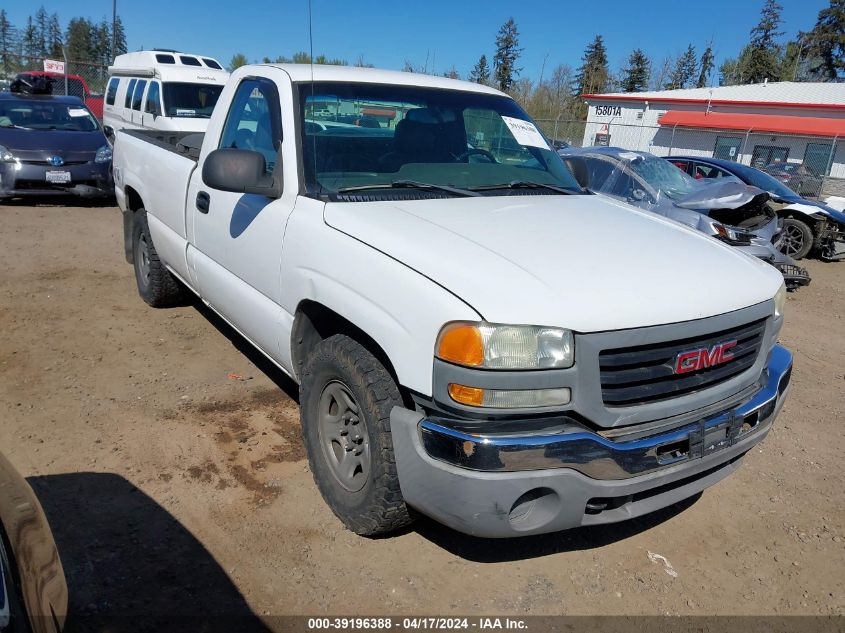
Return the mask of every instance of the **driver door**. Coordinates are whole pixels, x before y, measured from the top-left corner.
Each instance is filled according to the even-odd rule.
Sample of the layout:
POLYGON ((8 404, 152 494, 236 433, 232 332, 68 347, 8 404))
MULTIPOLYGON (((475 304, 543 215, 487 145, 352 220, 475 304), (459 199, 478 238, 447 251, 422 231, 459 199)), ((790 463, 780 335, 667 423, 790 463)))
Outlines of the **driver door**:
MULTIPOLYGON (((194 174, 188 194, 188 205, 192 213, 195 250, 192 256, 197 285, 204 300, 268 355, 279 358, 278 324, 281 317, 280 269, 284 228, 295 203, 296 191, 290 191, 275 199, 260 195, 232 193, 213 189, 203 182, 201 164, 194 174)), ((265 158, 266 173, 283 179, 279 158, 283 141, 279 94, 275 84, 271 79, 250 77, 242 80, 236 89, 220 137, 218 148, 236 148, 258 152, 265 158)))

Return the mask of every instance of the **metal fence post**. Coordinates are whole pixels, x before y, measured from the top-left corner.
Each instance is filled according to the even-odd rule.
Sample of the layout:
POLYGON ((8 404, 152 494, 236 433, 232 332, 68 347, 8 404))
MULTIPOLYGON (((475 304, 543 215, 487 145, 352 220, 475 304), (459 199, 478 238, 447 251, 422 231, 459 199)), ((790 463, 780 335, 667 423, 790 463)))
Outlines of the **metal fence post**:
POLYGON ((64 46, 62 46, 62 52, 64 64, 64 80, 65 96, 69 96, 68 85, 68 73, 69 71, 66 50, 64 46))
POLYGON ((671 156, 673 151, 674 143, 675 132, 677 127, 677 124, 675 124, 672 129, 672 134, 670 142, 669 150, 668 151, 668 155, 671 156))
POLYGON ((833 139, 829 156, 826 167, 822 176, 822 184, 818 195, 820 199, 821 199, 824 192, 832 165, 838 138, 837 134, 833 139))

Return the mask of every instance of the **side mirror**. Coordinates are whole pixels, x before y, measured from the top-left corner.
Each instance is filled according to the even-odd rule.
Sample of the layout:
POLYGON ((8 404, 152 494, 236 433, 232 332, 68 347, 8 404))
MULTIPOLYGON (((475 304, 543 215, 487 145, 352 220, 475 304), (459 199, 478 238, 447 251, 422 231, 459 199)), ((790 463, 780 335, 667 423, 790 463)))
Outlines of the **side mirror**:
POLYGON ((213 150, 206 158, 202 170, 202 180, 207 186, 218 190, 236 193, 248 193, 266 196, 272 198, 279 198, 282 192, 281 183, 266 173, 266 162, 264 156, 258 152, 248 150, 229 148, 213 150))
POLYGON ((114 141, 114 129, 110 126, 103 126, 103 131, 108 140, 113 143, 114 141))

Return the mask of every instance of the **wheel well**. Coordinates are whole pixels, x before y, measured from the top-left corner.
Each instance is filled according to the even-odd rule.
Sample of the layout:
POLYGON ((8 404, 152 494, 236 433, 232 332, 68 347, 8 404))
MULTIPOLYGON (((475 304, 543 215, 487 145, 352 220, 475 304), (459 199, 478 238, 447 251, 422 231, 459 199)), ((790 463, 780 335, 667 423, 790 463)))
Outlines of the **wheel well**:
POLYGON ((323 340, 337 334, 342 334, 348 336, 360 344, 378 359, 391 375, 399 388, 406 406, 412 403, 409 392, 401 386, 394 367, 384 349, 366 332, 344 317, 327 307, 315 301, 305 300, 298 305, 291 336, 292 369, 297 377, 301 374, 301 369, 311 349, 323 340))
POLYGON ((127 186, 125 190, 126 200, 126 208, 123 212, 124 245, 125 257, 127 263, 132 263, 132 235, 134 227, 134 214, 140 209, 144 208, 143 201, 137 191, 131 187, 127 186))

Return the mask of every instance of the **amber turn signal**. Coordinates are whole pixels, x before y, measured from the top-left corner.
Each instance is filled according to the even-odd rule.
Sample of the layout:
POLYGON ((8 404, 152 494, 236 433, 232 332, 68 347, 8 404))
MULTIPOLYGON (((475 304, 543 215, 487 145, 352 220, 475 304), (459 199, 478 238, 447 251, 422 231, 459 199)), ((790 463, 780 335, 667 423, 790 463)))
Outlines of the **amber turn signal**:
POLYGON ((444 328, 439 337, 437 345, 437 356, 442 360, 466 366, 479 366, 483 364, 484 354, 482 334, 477 326, 464 323, 455 323, 444 328))
POLYGON ((475 406, 482 406, 484 398, 484 389, 452 383, 448 385, 448 391, 451 398, 455 401, 466 405, 475 406))

